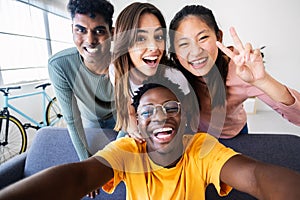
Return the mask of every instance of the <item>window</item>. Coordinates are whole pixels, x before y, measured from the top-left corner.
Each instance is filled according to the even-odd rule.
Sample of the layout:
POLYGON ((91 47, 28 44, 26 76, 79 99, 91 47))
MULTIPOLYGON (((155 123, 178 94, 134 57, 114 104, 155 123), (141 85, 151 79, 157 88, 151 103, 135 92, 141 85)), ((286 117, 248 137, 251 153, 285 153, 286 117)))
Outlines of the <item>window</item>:
POLYGON ((51 42, 52 54, 54 54, 61 50, 66 48, 66 46, 69 47, 74 46, 73 43, 72 38, 73 38, 72 34, 72 30, 71 21, 68 19, 63 18, 59 16, 55 15, 51 13, 48 13, 49 29, 51 38, 51 42), (56 25, 60 24, 60 26, 59 27, 56 25))
POLYGON ((1 0, 0 3, 0 59, 0 79, 1 77, 0 83, 7 85, 18 84, 40 80, 48 79, 47 63, 49 56, 67 47, 73 46, 71 32, 71 23, 69 19, 49 12, 38 7, 22 2, 14 0, 1 0))

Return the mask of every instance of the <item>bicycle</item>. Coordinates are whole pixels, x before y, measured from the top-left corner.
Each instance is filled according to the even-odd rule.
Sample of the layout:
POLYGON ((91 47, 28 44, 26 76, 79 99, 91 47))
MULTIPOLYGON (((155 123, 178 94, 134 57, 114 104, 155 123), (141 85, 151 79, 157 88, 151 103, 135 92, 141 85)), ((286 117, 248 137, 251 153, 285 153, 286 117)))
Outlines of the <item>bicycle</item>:
POLYGON ((45 88, 51 85, 50 83, 42 83, 44 84, 37 85, 34 89, 42 88, 42 91, 32 92, 28 93, 19 95, 10 95, 9 91, 12 90, 21 89, 21 86, 16 86, 10 87, 0 88, 0 90, 3 94, 3 107, 0 113, 0 164, 11 158, 16 155, 26 151, 27 145, 27 136, 26 129, 30 128, 39 129, 46 126, 58 126, 65 127, 65 124, 56 97, 52 98, 46 92, 45 88), (10 100, 23 98, 37 95, 42 95, 43 122, 39 122, 34 119, 27 114, 22 111, 11 104, 10 100), (10 114, 9 108, 14 111, 32 123, 23 123, 16 117, 10 114), (46 102, 48 103, 46 107, 46 102))

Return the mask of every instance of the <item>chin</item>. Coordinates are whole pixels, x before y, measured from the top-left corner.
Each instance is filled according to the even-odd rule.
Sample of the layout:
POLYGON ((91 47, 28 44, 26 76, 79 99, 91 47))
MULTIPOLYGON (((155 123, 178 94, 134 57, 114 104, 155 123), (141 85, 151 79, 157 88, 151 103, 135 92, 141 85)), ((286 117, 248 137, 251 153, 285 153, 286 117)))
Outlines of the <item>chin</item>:
POLYGON ((154 69, 150 69, 152 70, 146 71, 148 72, 144 74, 147 76, 151 76, 155 75, 157 71, 157 67, 154 69))

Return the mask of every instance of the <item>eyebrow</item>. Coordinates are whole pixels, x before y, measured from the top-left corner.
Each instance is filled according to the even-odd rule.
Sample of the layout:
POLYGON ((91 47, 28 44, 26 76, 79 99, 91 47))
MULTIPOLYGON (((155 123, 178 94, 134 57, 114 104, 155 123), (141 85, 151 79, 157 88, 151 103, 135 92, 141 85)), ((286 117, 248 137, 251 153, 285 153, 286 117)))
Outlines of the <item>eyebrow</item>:
MULTIPOLYGON (((138 28, 137 33, 147 33, 149 32, 145 29, 138 28)), ((155 29, 154 32, 163 31, 163 28, 161 27, 159 27, 155 29)))
MULTIPOLYGON (((102 29, 106 30, 106 27, 102 25, 98 26, 97 26, 93 28, 93 30, 102 29)), ((87 29, 87 28, 78 24, 76 24, 75 27, 82 29, 87 29)))
POLYGON ((162 105, 167 102, 171 101, 175 101, 180 103, 180 101, 176 99, 177 100, 175 100, 171 98, 172 99, 168 99, 163 102, 164 103, 159 104, 155 104, 151 102, 149 102, 145 104, 140 104, 140 106, 146 106, 151 105, 155 106, 158 105, 162 105))
MULTIPOLYGON (((205 29, 201 31, 196 34, 196 38, 197 37, 202 34, 206 32, 209 32, 207 31, 209 30, 205 29)), ((176 42, 182 40, 190 39, 190 37, 184 37, 180 38, 177 40, 176 41, 176 42)))

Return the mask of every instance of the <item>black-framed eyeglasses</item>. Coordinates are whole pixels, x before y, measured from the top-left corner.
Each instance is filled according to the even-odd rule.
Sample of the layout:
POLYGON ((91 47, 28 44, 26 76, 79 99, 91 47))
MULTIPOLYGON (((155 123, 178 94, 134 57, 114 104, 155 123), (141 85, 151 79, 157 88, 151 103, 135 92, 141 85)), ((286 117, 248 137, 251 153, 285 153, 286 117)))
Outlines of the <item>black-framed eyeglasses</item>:
POLYGON ((155 116, 158 107, 160 107, 165 115, 168 117, 173 117, 177 115, 180 111, 180 102, 174 101, 168 101, 161 105, 160 104, 154 105, 147 105, 140 107, 137 111, 138 116, 145 120, 151 118, 154 114, 155 116))

